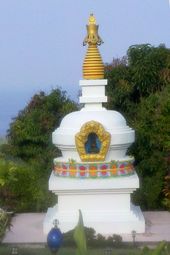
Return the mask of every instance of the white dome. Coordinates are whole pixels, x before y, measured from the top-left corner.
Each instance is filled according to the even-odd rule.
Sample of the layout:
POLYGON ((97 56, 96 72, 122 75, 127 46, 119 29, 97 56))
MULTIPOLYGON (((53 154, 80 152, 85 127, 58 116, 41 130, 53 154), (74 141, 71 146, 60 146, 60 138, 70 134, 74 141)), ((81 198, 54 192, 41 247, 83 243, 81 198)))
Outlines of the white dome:
POLYGON ((104 130, 109 133, 111 138, 110 142, 110 146, 105 160, 118 160, 126 157, 126 152, 128 148, 134 141, 134 130, 127 126, 125 118, 117 111, 107 110, 102 106, 102 103, 107 101, 105 95, 105 87, 107 84, 107 80, 101 80, 84 80, 80 81, 80 85, 82 88, 82 96, 80 101, 86 104, 84 106, 80 111, 73 112, 65 116, 61 122, 60 127, 55 130, 52 135, 52 139, 54 144, 62 151, 63 159, 67 161, 70 158, 80 161, 80 158, 76 146, 75 137, 80 131, 83 126, 91 121, 96 122, 103 126, 104 130))
POLYGON ((74 130, 78 132, 82 126, 84 124, 89 121, 96 121, 102 124, 103 126, 107 131, 115 129, 121 129, 126 127, 126 122, 124 118, 119 112, 115 111, 108 110, 104 110, 102 111, 79 111, 73 112, 65 116, 62 121, 60 125, 60 129, 70 129, 74 130))
POLYGON ((107 132, 109 132, 111 136, 110 148, 107 157, 108 160, 121 158, 125 157, 127 149, 130 145, 130 144, 134 142, 134 130, 128 127, 124 118, 119 112, 104 109, 99 111, 84 111, 84 110, 73 112, 65 116, 62 121, 59 128, 54 131, 52 137, 53 143, 61 150, 63 155, 65 159, 72 158, 77 159, 75 160, 80 160, 78 153, 76 149, 75 138, 76 134, 79 132, 83 125, 90 121, 95 121, 101 124, 107 132))

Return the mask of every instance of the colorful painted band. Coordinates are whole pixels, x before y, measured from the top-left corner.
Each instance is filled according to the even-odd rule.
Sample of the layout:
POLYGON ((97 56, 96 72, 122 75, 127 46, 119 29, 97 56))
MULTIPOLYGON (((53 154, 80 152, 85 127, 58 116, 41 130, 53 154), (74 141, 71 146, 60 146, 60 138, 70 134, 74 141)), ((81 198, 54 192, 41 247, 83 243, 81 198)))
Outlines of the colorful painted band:
POLYGON ((119 176, 123 176, 130 175, 134 174, 134 170, 133 161, 125 161, 119 162, 121 161, 116 161, 112 162, 113 161, 106 163, 84 163, 83 161, 83 164, 79 163, 61 162, 55 162, 54 169, 53 168, 55 175, 63 177, 69 177, 82 178, 80 177, 89 178, 104 177, 119 176))

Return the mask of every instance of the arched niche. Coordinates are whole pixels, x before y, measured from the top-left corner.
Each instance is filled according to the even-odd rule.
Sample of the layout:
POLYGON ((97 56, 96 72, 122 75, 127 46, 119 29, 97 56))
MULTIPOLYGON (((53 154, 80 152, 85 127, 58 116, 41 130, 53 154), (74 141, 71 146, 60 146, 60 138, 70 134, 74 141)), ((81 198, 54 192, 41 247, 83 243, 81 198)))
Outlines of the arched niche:
POLYGON ((109 132, 108 132, 104 129, 103 125, 98 122, 94 121, 88 121, 90 122, 86 122, 81 128, 80 130, 81 131, 76 134, 75 139, 76 147, 82 161, 90 161, 88 162, 97 161, 104 161, 108 150, 110 145, 110 141, 111 137, 109 132))

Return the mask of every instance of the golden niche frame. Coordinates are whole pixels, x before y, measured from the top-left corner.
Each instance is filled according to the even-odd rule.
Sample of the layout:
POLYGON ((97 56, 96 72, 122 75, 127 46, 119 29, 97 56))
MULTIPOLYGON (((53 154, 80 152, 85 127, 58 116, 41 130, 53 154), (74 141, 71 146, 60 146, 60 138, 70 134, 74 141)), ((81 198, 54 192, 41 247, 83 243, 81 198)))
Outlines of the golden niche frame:
POLYGON ((77 150, 82 161, 90 162, 95 161, 104 161, 110 145, 111 136, 109 132, 108 132, 104 129, 103 125, 98 122, 94 121, 91 121, 87 122, 81 127, 80 132, 78 132, 75 136, 75 141, 77 150), (95 133, 98 137, 101 143, 101 147, 99 153, 90 154, 86 153, 85 146, 86 141, 87 143, 88 135, 91 133, 95 133))

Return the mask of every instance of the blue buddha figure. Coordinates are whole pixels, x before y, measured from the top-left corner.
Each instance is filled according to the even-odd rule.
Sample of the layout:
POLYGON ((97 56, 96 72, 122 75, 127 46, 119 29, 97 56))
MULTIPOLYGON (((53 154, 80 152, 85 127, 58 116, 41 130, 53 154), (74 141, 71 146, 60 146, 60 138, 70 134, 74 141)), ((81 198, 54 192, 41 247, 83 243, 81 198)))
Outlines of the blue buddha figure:
POLYGON ((98 137, 95 133, 91 133, 88 135, 87 142, 85 144, 85 149, 87 154, 96 154, 100 152, 101 144, 101 143, 98 137))

